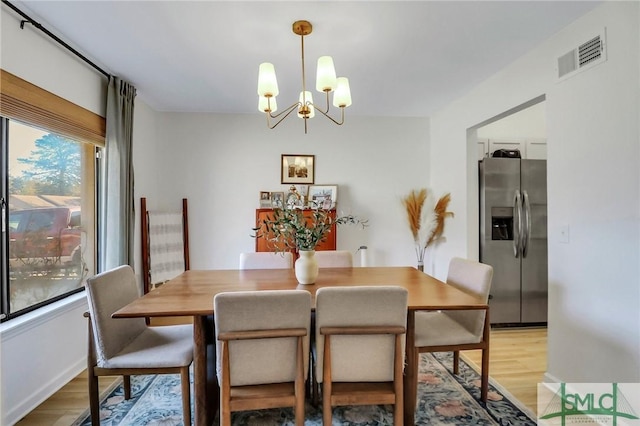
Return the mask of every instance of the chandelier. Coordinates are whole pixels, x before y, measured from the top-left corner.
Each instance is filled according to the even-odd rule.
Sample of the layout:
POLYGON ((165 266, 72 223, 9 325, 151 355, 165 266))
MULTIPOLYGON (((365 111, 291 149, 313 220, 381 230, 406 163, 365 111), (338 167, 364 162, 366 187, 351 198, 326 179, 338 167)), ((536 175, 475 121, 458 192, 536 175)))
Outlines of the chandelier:
POLYGON ((292 28, 293 32, 301 37, 302 88, 298 101, 277 114, 273 114, 277 111, 276 97, 279 93, 277 81, 273 64, 267 62, 260 64, 258 80, 259 110, 265 113, 269 130, 274 128, 295 110, 297 110, 297 115, 304 120, 305 135, 307 131, 307 120, 314 117, 316 110, 336 124, 341 126, 344 122, 344 109, 352 104, 348 78, 336 76, 333 60, 330 56, 323 56, 317 59, 316 91, 325 93, 327 106, 323 109, 314 104, 311 92, 306 90, 304 47, 304 36, 311 34, 312 26, 310 22, 304 20, 300 20, 293 23, 292 28), (341 118, 339 122, 329 115, 330 92, 334 92, 333 97, 333 105, 341 110, 341 118), (271 118, 276 120, 272 126, 271 118))

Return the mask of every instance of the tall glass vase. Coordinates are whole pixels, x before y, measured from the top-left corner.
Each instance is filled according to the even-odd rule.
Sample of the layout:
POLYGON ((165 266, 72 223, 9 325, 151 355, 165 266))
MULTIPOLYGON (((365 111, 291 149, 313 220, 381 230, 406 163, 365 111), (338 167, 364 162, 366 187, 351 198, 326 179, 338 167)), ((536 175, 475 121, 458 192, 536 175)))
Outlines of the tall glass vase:
POLYGON ((319 268, 315 256, 315 250, 299 250, 299 257, 295 263, 295 274, 297 279, 300 284, 314 284, 318 276, 319 268))
POLYGON ((417 264, 417 269, 422 272, 424 272, 424 262, 422 261, 418 261, 417 264))

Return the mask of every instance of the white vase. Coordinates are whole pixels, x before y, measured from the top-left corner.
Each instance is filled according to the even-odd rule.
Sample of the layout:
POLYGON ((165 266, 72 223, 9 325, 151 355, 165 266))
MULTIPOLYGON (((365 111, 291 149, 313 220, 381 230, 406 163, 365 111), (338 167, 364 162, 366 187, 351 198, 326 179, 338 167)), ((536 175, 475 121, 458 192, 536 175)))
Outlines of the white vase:
POLYGON ((314 284, 317 278, 319 270, 317 262, 315 258, 315 250, 299 250, 299 257, 295 263, 295 274, 297 279, 300 284, 314 284))

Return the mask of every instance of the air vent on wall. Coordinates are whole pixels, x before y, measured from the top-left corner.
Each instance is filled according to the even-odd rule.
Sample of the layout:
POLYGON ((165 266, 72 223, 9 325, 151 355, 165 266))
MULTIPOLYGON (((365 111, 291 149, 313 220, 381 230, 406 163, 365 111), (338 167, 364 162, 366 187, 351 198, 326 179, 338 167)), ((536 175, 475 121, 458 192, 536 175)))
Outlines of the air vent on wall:
POLYGON ((605 30, 601 33, 561 56, 557 60, 558 79, 562 80, 571 76, 592 66, 606 61, 605 42, 605 30))

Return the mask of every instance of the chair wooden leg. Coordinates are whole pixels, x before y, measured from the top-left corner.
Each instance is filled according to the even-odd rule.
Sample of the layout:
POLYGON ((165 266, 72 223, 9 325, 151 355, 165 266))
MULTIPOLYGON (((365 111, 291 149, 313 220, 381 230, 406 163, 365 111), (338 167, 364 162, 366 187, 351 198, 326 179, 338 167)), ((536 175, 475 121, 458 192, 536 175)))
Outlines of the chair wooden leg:
POLYGON ((181 383, 182 395, 183 417, 183 425, 188 426, 191 424, 191 417, 190 394, 190 379, 189 368, 188 366, 181 369, 181 383))
POLYGON ((88 372, 88 389, 89 393, 90 407, 91 421, 92 425, 100 425, 100 415, 99 398, 99 394, 98 377, 93 374, 93 367, 88 372))
POLYGON ((322 390, 323 394, 322 403, 323 421, 323 425, 332 425, 332 415, 331 396, 330 398, 331 390, 331 386, 330 382, 325 382, 321 385, 323 386, 322 390))
MULTIPOLYGON (((407 350, 406 357, 412 356, 414 360, 415 371, 412 377, 409 378, 410 381, 412 381, 412 389, 414 393, 414 396, 417 396, 418 379, 420 366, 420 352, 415 348, 411 351, 407 350)), ((407 375, 405 374, 404 380, 407 380, 407 375)), ((408 395, 404 395, 405 400, 408 395)), ((415 400, 413 404, 416 404, 415 400)))
POLYGON ((322 405, 323 409, 323 425, 332 425, 332 412, 331 397, 332 393, 331 358, 331 341, 329 335, 324 335, 324 348, 323 371, 322 405))
POLYGON ((404 420, 404 386, 403 379, 404 381, 403 370, 404 362, 402 348, 402 336, 398 333, 395 338, 394 371, 394 390, 395 394, 394 417, 394 426, 403 426, 404 420))
POLYGON ((486 403, 487 399, 488 389, 489 367, 489 349, 482 349, 482 357, 481 364, 482 362, 481 371, 481 400, 486 403))
POLYGON ((454 351, 453 354, 453 373, 454 375, 458 375, 459 373, 459 359, 460 355, 459 351, 454 351))
POLYGON ((222 345, 221 361, 222 367, 222 383, 220 383, 220 426, 231 426, 231 418, 230 395, 231 391, 230 378, 229 350, 228 346, 228 342, 224 341, 222 345))
POLYGON ((304 408, 305 400, 305 386, 304 365, 303 340, 301 335, 297 340, 297 363, 296 361, 297 371, 295 385, 295 416, 296 426, 304 426, 304 422, 305 412, 304 408))
POLYGON ((125 400, 129 400, 131 397, 131 383, 130 376, 128 375, 124 375, 123 378, 123 386, 124 390, 125 400))

